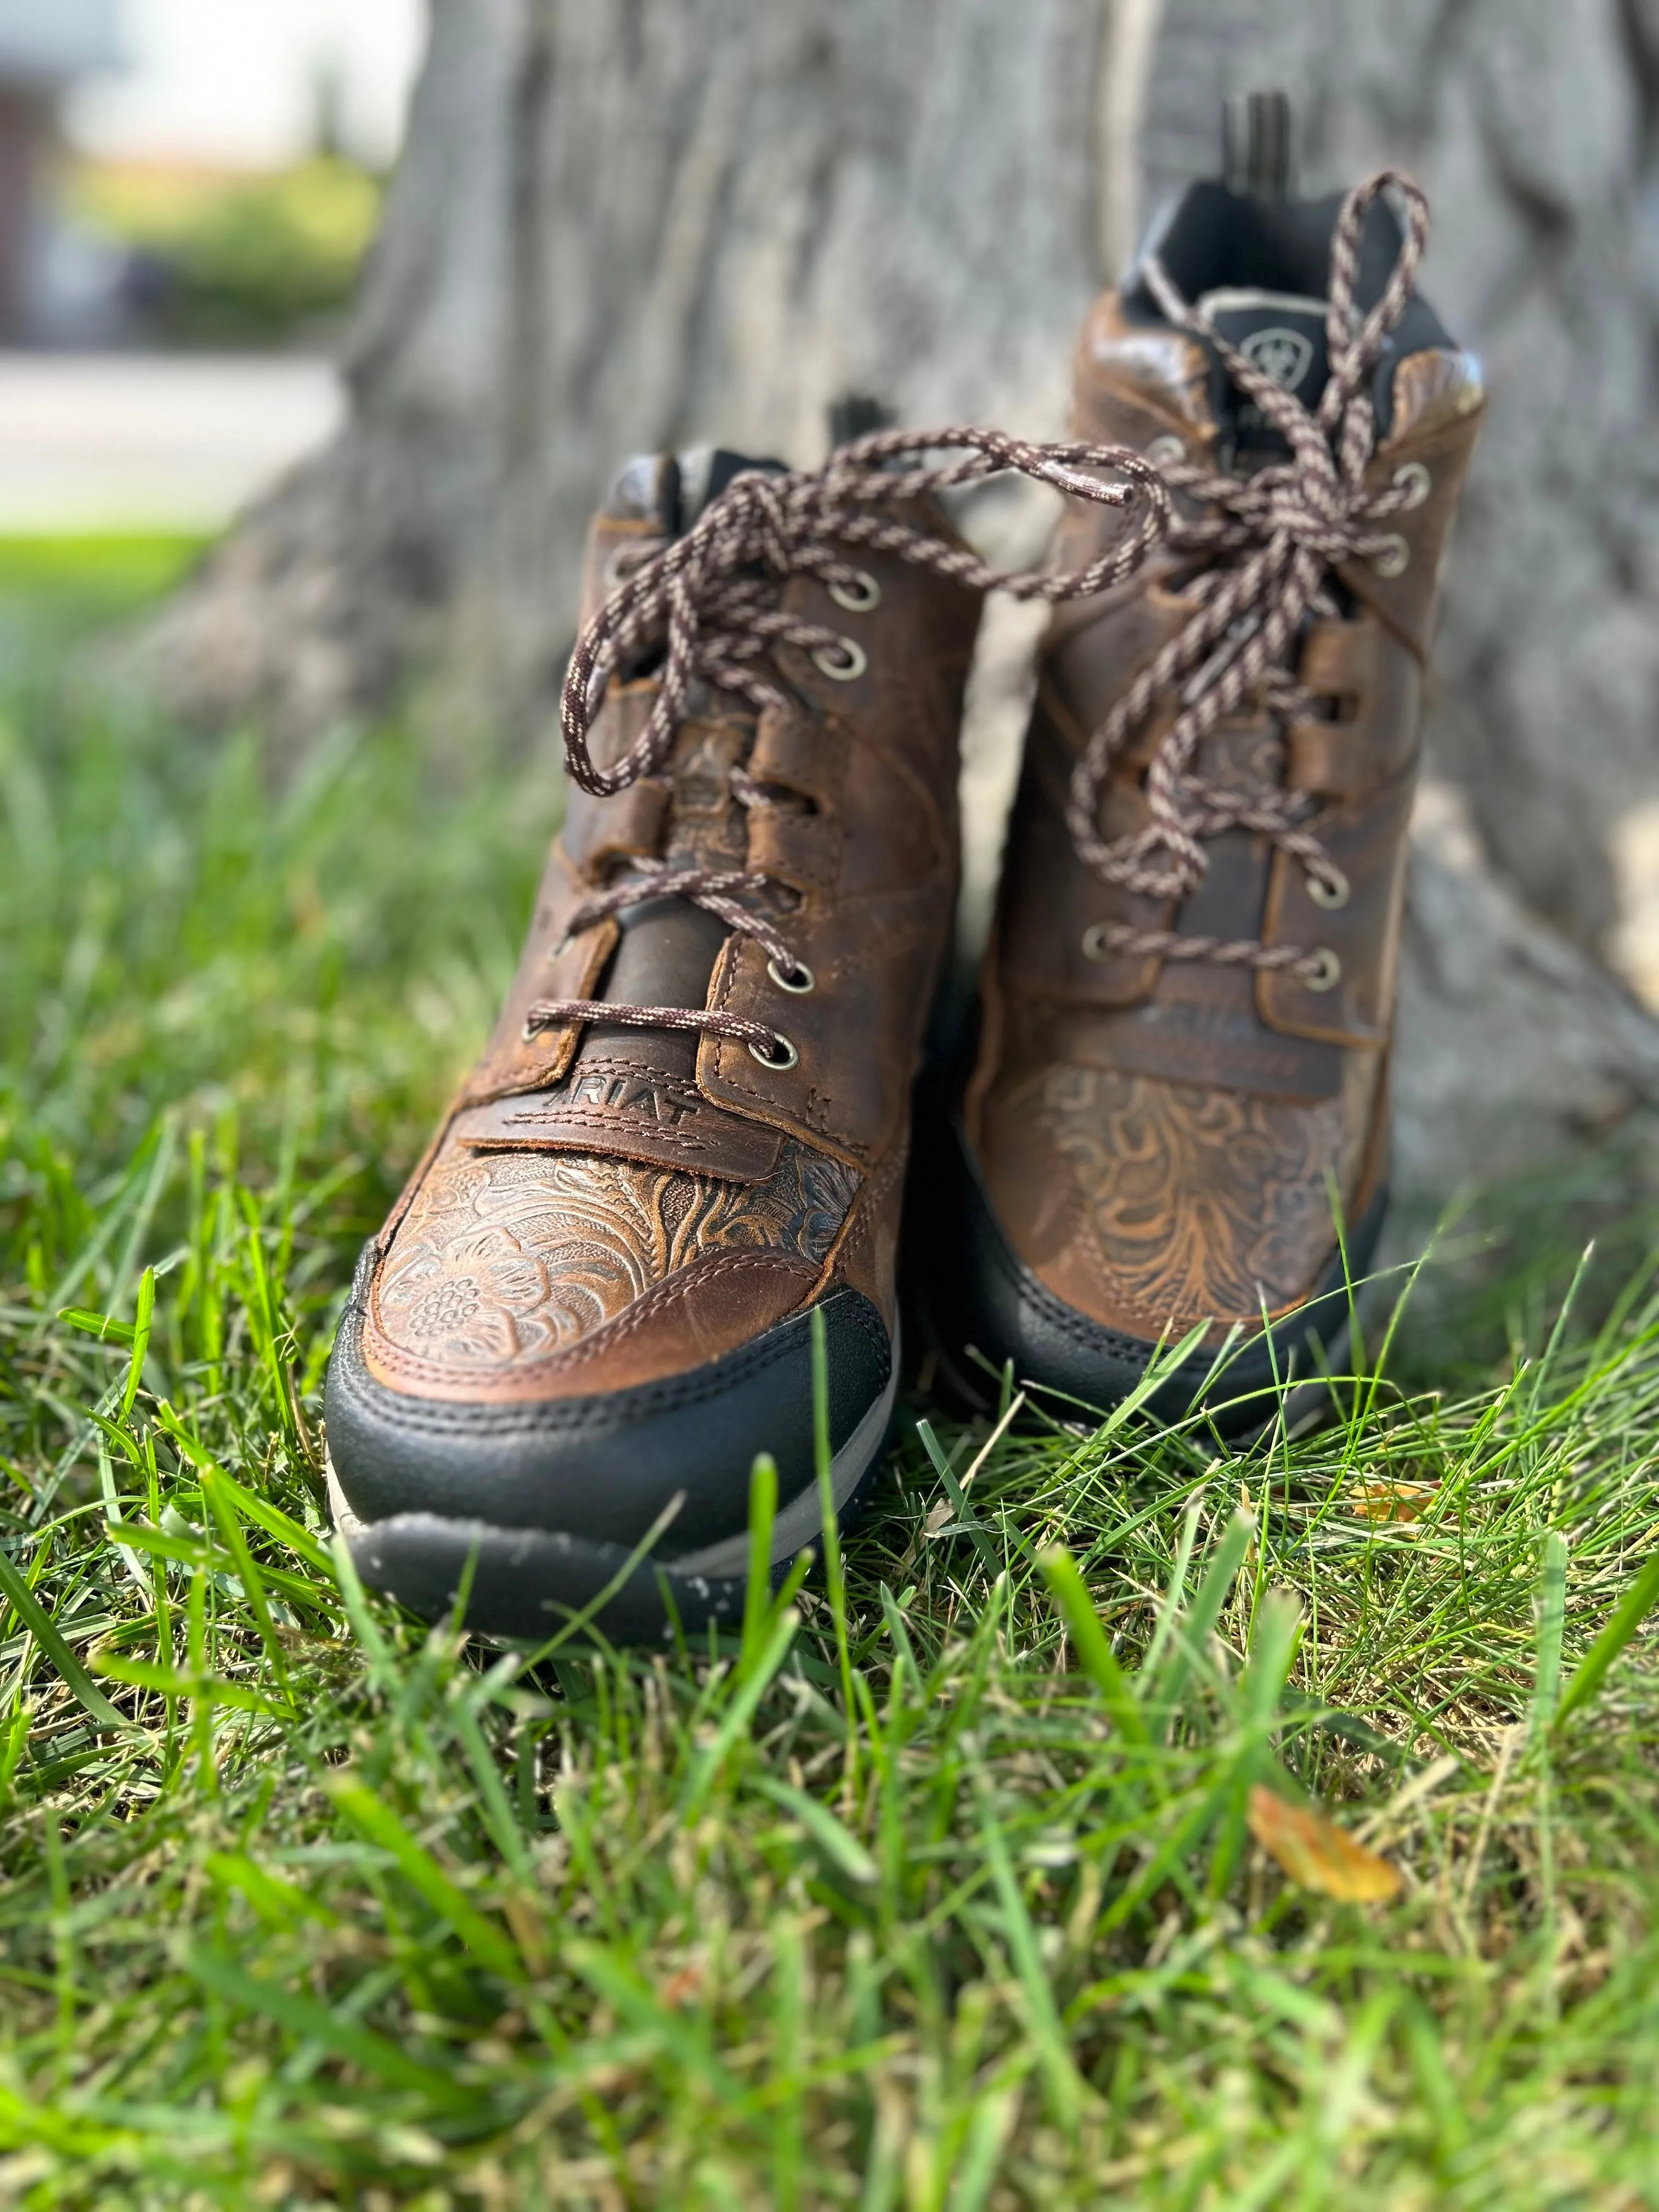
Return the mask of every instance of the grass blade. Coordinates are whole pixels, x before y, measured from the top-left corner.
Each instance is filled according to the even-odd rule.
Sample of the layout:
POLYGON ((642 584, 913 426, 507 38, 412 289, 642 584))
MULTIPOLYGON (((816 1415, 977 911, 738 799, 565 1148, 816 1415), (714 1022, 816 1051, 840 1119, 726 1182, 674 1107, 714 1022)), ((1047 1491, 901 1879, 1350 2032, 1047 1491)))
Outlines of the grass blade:
POLYGON ((966 1496, 933 1428, 926 1419, 917 1419, 916 1431, 945 1491, 956 1521, 971 1537, 985 1566, 988 1577, 994 1581, 1001 1571, 1001 1562, 986 1529, 970 1518, 966 1496))
POLYGON ((250 1550, 227 1489, 226 1480, 216 1468, 199 1471, 200 1486, 234 1561, 285 1705, 293 1705, 285 1656, 270 1613, 260 1572, 250 1550))
POLYGON ((1557 1711, 1560 1682, 1565 1603, 1565 1576, 1569 1548, 1560 1530, 1551 1528, 1546 1534, 1542 1593, 1538 1629, 1538 1659, 1528 1739, 1534 1742, 1550 1728, 1557 1711))
POLYGON ((437 1862, 408 1831, 394 1812, 362 1780, 349 1773, 330 1782, 331 1799, 368 1839, 390 1852, 410 1882, 434 1908, 466 1948, 503 1978, 521 1982, 525 1971, 514 1948, 506 1936, 479 1911, 437 1862))
POLYGON ((1268 1593, 1259 1609, 1250 1653, 1237 1693, 1236 1711, 1242 1741, 1231 1764, 1225 1813, 1212 1863, 1208 1886, 1212 1895, 1220 1896, 1230 1883, 1243 1849, 1250 1793, 1269 1759, 1267 1741, 1300 1638, 1301 1609, 1289 1592, 1276 1590, 1268 1593))
MULTIPOLYGON (((780 1616, 756 1667, 739 1682, 714 1739, 700 1757, 691 1773, 683 1802, 686 1819, 702 1805, 721 1765, 741 1734, 747 1729, 762 1696, 785 1658, 794 1638, 800 1617, 792 1605, 780 1616)), ((850 1731, 853 1717, 849 1712, 847 1722, 850 1731)))
POLYGON ((771 1553, 778 1487, 776 1465, 770 1454, 763 1452, 757 1455, 751 1466, 749 1509, 750 1552, 742 1635, 743 1665, 745 1670, 760 1651, 772 1605, 771 1553))
POLYGON ((1030 1921, 983 1772, 975 1768, 975 1779, 980 1802, 981 1835, 1002 1911, 1004 1927, 1024 1999, 1030 2028, 1053 2115, 1064 2130, 1072 2129, 1087 2090, 1076 2069, 1030 1921))
POLYGON ((617 1571, 597 1595, 573 1613, 556 1634, 538 1647, 526 1663, 532 1667, 543 1663, 588 1626, 626 1583, 683 1510, 687 1494, 684 1490, 675 1492, 652 1524, 617 1571))
POLYGON ((1659 1601, 1659 1551, 1656 1551, 1632 1580, 1624 1597, 1569 1680, 1555 1706, 1553 1724, 1558 1729, 1571 1714, 1595 1695, 1613 1663, 1625 1650, 1648 1614, 1659 1601))
POLYGON ((100 1692, 35 1597, 13 1561, 0 1552, 0 1588, 28 1632, 82 1705, 100 1727, 115 1731, 132 1731, 137 1724, 120 1714, 100 1692))
POLYGON ((475 1711, 466 1701, 458 1699, 450 1715, 468 1759, 478 1792, 482 1814, 495 1844, 521 1883, 528 1887, 533 1883, 533 1869, 500 1772, 492 1758, 475 1711))
POLYGON ((1061 1613, 1080 1663, 1098 1686, 1120 1734, 1129 1743, 1145 1747, 1151 1738, 1130 1681, 1110 1648, 1080 1573, 1070 1553, 1061 1546, 1051 1546, 1039 1554, 1039 1565, 1058 1610, 1061 1613))
POLYGON ((158 1408, 157 1418, 163 1430, 185 1457, 202 1474, 213 1474, 239 1514, 289 1547, 320 1577, 332 1579, 335 1571, 332 1555, 325 1545, 268 1499, 237 1483, 190 1433, 173 1407, 164 1401, 158 1408))
POLYGON ((337 1916, 326 1905, 295 1884, 257 1864, 244 1854, 210 1851, 203 1862, 208 1873, 221 1887, 241 1893, 265 1924, 285 1930, 309 1920, 331 1928, 338 1924, 337 1916))
POLYGON ((834 1624, 837 1656, 848 1728, 847 1736, 849 1779, 856 1769, 855 1705, 848 1627, 846 1594, 836 1504, 833 1487, 833 1463, 830 1421, 826 1327, 822 1305, 815 1305, 810 1314, 815 1464, 820 1505, 826 1593, 834 1624))
POLYGON ((99 1341, 129 1346, 132 1344, 136 1333, 132 1325, 121 1322, 93 1310, 74 1307, 58 1309, 56 1318, 65 1325, 93 1336, 99 1341))
POLYGON ((1243 1564, 1255 1528, 1255 1516, 1242 1508, 1233 1514, 1190 1608, 1174 1626, 1169 1653, 1145 1697, 1167 1711, 1166 1729, 1172 1729, 1178 1716, 1179 1700, 1194 1664, 1203 1660, 1205 1644, 1215 1626, 1243 1564))
POLYGON ((564 1958, 612 2008, 616 2014, 659 2042, 686 2073, 700 2080, 724 2106, 735 2102, 738 2086, 704 2039, 671 2007, 658 1998, 632 1968, 610 1949, 590 1939, 577 1937, 564 1945, 564 1958))
POLYGON ((297 2038, 313 2043, 394 2087, 417 2092, 436 2103, 453 2106, 472 2106, 478 2101, 475 2093, 449 2076, 412 2058, 392 2042, 315 1999, 251 1974, 223 1953, 194 1945, 184 1952, 181 1963, 192 1978, 233 2004, 270 2019, 297 2038))
POLYGON ((155 1280, 154 1267, 146 1267, 138 1285, 129 1369, 120 1402, 119 1419, 125 1422, 130 1413, 141 1383, 143 1365, 149 1340, 155 1303, 155 1280))
POLYGON ((208 1707, 221 1706, 290 1722, 295 1717, 291 1705, 276 1704, 249 1686, 212 1674, 196 1666, 183 1673, 160 1662, 100 1655, 94 1660, 100 1676, 169 1698, 191 1698, 208 1707))
POLYGON ((1198 1322, 1176 1344, 1156 1346, 1142 1376, 1132 1390, 1109 1410, 1097 1433, 1097 1440, 1115 1434, 1177 1372, 1192 1352, 1200 1346, 1212 1325, 1207 1320, 1198 1322))
POLYGON ((1176 1556, 1158 1610, 1154 1632, 1141 1670, 1149 1682, 1155 1679, 1178 1620, 1201 1516, 1201 1498, 1194 1498, 1184 1511, 1176 1556))
POLYGON ((859 1885, 872 1885, 879 1880, 879 1869, 867 1850, 828 1808, 800 1790, 768 1777, 758 1777, 758 1786, 767 1796, 800 1823, 824 1854, 851 1881, 859 1885))

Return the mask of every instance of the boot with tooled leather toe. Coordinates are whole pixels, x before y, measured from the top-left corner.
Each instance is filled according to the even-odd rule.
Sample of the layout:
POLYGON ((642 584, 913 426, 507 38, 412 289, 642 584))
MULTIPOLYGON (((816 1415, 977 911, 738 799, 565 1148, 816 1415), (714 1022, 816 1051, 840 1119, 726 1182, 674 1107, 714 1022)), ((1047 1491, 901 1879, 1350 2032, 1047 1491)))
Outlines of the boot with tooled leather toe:
MULTIPOLYGON (((1126 495, 1066 472, 1074 458, 963 433, 946 462, 903 468, 904 439, 888 432, 843 450, 823 472, 796 475, 722 454, 632 465, 591 533, 586 623, 563 695, 567 760, 576 789, 546 869, 522 961, 498 1027, 386 1226, 364 1252, 330 1367, 325 1408, 333 1506, 364 1579, 435 1617, 466 1583, 468 1621, 495 1634, 542 1638, 605 1596, 599 1628, 632 1639, 729 1618, 743 1606, 752 1462, 769 1451, 780 1477, 773 1561, 792 1558, 821 1528, 814 1441, 813 1322, 823 1319, 834 1502, 844 1510, 877 1464, 896 1392, 896 1253, 916 1062, 951 925, 957 874, 957 721, 983 589, 1000 580, 955 537, 929 494, 1012 464, 1094 499, 1126 495)), ((1144 503, 1138 527, 1076 586, 1092 590, 1140 558, 1160 516, 1144 503)), ((1072 586, 1020 579, 1049 598, 1072 586)))
MULTIPOLYGON (((970 1399, 998 1367, 1093 1409, 1117 1404, 1141 1382, 1155 1348, 1204 1332, 1151 1400, 1166 1419, 1201 1403, 1223 1434, 1248 1434, 1290 1401, 1298 1418, 1322 1388, 1310 1377, 1344 1358, 1352 1281, 1369 1267, 1386 1201, 1387 1077, 1411 805, 1436 579, 1483 405, 1478 371, 1413 289, 1427 223, 1422 196, 1402 179, 1381 176, 1343 199, 1306 201, 1200 183, 1174 206, 1127 279, 1089 317, 1076 365, 1079 434, 1127 442, 1160 465, 1176 496, 1177 521, 1152 562, 1118 590, 1056 609, 1047 641, 980 997, 976 1058, 921 1210, 925 1312, 938 1355, 970 1399)), ((1062 559, 1086 556, 1109 525, 1081 511, 1062 524, 1062 559)))

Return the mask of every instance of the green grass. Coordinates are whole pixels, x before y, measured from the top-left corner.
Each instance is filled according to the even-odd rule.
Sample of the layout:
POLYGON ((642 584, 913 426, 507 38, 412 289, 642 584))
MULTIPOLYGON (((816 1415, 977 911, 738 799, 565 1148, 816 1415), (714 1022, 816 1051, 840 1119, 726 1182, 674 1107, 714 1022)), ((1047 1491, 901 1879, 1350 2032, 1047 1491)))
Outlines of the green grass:
POLYGON ((0 533, 0 596, 14 622, 21 612, 39 618, 56 603, 58 612, 76 629, 84 629, 89 611, 102 600, 115 612, 175 585, 209 543, 198 533, 185 532, 70 532, 56 533, 0 533))
POLYGON ((494 1012, 557 800, 547 762, 455 758, 398 726, 340 737, 276 792, 250 738, 209 746, 73 679, 73 622, 0 612, 0 2203, 873 2208, 1632 2206, 1659 2203, 1651 2122, 1659 2093, 1659 1674, 1644 1611, 1658 1578, 1659 1282, 1639 1272, 1611 1310, 1541 1296, 1516 1254, 1507 1352, 1478 1376, 1452 1319, 1439 1323, 1443 1391, 1425 1361, 1339 1385, 1333 1426, 1229 1457, 1197 1430, 959 1427, 915 1401, 874 1512, 788 1600, 757 1587, 743 1632, 714 1650, 501 1652, 412 1622, 356 1587, 321 1513, 320 1376, 349 1267, 494 1012), (1395 1902, 1349 1905, 1295 1886, 1252 1839, 1250 1790, 1322 1803, 1404 1875, 1395 1902))

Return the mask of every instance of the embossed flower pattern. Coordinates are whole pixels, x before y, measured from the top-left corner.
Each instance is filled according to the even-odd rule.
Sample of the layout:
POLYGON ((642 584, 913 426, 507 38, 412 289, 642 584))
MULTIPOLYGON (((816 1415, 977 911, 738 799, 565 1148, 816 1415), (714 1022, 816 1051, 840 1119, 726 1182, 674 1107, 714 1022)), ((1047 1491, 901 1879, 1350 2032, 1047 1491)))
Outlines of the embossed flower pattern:
POLYGON ((1263 1303, 1273 1312, 1301 1298, 1322 1272, 1337 1242, 1325 1182, 1328 1168, 1346 1202, 1358 1170, 1370 1116, 1340 1097, 1304 1103, 1145 1078, 1115 1070, 1063 1065, 1047 1070, 1036 1103, 1050 1139, 1070 1167, 1111 1293, 1162 1326, 1189 1327, 1200 1319, 1259 1321, 1263 1303))
POLYGON ((841 1227, 860 1180, 853 1169, 792 1143, 767 1182, 744 1186, 622 1160, 555 1152, 476 1154, 455 1145, 436 1160, 397 1233, 377 1288, 377 1321, 387 1338, 418 1357, 451 1367, 498 1370, 566 1350, 617 1316, 653 1285, 706 1253, 738 1249, 780 1249, 819 1265, 841 1227))

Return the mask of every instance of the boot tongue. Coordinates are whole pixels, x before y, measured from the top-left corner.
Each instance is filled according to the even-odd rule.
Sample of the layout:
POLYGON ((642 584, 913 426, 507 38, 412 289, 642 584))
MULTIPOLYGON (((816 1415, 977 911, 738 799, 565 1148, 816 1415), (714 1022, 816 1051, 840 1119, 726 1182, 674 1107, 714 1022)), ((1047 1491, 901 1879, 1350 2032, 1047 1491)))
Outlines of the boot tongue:
POLYGON ((678 538, 692 526, 709 503, 722 493, 737 476, 748 471, 782 473, 786 465, 775 459, 752 457, 723 448, 702 447, 676 453, 658 453, 635 457, 623 465, 611 483, 601 511, 609 520, 652 523, 667 538, 678 538))
POLYGON ((777 459, 750 456, 724 448, 703 447, 684 451, 675 458, 679 489, 673 534, 681 534, 694 525, 709 504, 724 492, 737 476, 751 471, 775 474, 786 472, 786 465, 777 459))
MULTIPOLYGON (((1220 337, 1310 412, 1316 408, 1328 377, 1325 301, 1310 297, 1253 288, 1222 288, 1203 294, 1195 304, 1220 337)), ((1287 450, 1284 439, 1262 414, 1254 400, 1232 383, 1218 351, 1211 347, 1209 397, 1224 452, 1279 455, 1287 450)))
MULTIPOLYGON (((1212 315, 1218 330, 1306 406, 1316 406, 1328 375, 1325 324, 1332 238, 1344 204, 1340 194, 1314 200, 1257 198, 1211 180, 1194 184, 1154 222, 1142 253, 1157 253, 1170 281, 1185 298, 1212 315)), ((1213 346, 1205 342, 1210 366, 1206 386, 1218 432, 1219 459, 1229 466, 1239 453, 1261 459, 1285 456, 1283 439, 1264 423, 1255 404, 1234 389, 1213 346)), ((1414 292, 1380 351, 1370 383, 1378 437, 1391 432, 1395 371, 1402 360, 1424 349, 1451 349, 1452 343, 1428 302, 1414 292)), ((1363 314, 1382 298, 1400 252, 1401 227, 1385 200, 1378 198, 1368 209, 1358 241, 1355 307, 1363 314)), ((1131 328, 1170 329, 1146 279, 1144 261, 1130 270, 1121 295, 1121 312, 1131 328)))
MULTIPOLYGON (((712 720, 694 711, 683 721, 664 773, 671 791, 659 854, 667 865, 725 871, 745 866, 748 827, 728 781, 749 746, 741 725, 723 715, 712 720)), ((594 995, 609 1002, 701 1008, 728 927, 720 918, 682 898, 643 901, 621 913, 618 948, 594 995)), ((706 447, 635 458, 624 465, 611 484, 603 512, 612 520, 646 524, 665 538, 680 538, 738 475, 750 470, 781 473, 784 463, 706 447)), ((698 1040, 689 1033, 593 1024, 587 1026, 567 1088, 592 1102, 599 1079, 670 1085, 681 1110, 695 1101, 698 1040)), ((725 1120, 704 1104, 702 1126, 725 1120)), ((593 1150, 608 1150, 602 1135, 594 1135, 593 1150)))

